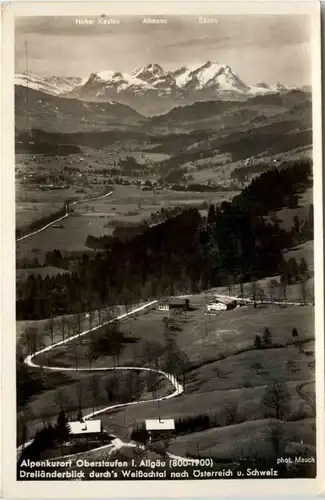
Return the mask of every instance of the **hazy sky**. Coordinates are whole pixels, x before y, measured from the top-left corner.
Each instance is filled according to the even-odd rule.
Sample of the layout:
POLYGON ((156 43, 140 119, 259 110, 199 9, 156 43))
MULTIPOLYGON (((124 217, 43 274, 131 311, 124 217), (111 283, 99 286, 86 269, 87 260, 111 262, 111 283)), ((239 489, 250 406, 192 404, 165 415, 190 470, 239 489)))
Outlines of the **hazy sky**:
POLYGON ((75 17, 28 17, 18 19, 16 25, 16 72, 25 71, 25 41, 28 41, 28 72, 46 75, 78 76, 86 77, 89 73, 110 70, 130 72, 135 68, 150 63, 158 63, 165 69, 172 69, 182 65, 201 63, 211 60, 226 64, 247 84, 253 84, 260 80, 272 85, 278 81, 291 85, 311 84, 311 56, 309 19, 304 16, 269 15, 265 16, 224 16, 212 16, 219 21, 214 25, 199 24, 197 16, 167 16, 168 25, 158 25, 142 24, 143 16, 120 16, 121 25, 97 25, 97 17, 93 26, 76 26, 75 17))

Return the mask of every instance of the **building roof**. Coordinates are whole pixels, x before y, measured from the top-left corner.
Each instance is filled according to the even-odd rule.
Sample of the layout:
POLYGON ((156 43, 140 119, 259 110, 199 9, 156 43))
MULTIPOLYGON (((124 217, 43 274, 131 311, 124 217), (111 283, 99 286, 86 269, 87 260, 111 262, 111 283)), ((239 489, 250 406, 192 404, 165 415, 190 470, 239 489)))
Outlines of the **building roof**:
POLYGON ((88 420, 86 421, 75 421, 69 422, 70 429, 70 433, 73 435, 78 434, 82 434, 97 433, 101 432, 101 420, 88 420))
POLYGON ((231 304, 236 303, 236 299, 230 298, 232 297, 222 296, 222 297, 217 295, 213 297, 210 303, 218 303, 216 302, 222 303, 228 305, 226 304, 231 304))
POLYGON ((146 429, 147 430, 174 430, 175 428, 175 424, 174 419, 151 419, 145 421, 146 429))
POLYGON ((183 298, 173 297, 168 300, 169 305, 170 304, 177 305, 183 305, 188 303, 189 301, 189 299, 187 298, 183 298))
POLYGON ((184 305, 188 303, 189 302, 189 298, 177 297, 165 297, 159 301, 159 305, 167 305, 171 304, 176 305, 184 305))

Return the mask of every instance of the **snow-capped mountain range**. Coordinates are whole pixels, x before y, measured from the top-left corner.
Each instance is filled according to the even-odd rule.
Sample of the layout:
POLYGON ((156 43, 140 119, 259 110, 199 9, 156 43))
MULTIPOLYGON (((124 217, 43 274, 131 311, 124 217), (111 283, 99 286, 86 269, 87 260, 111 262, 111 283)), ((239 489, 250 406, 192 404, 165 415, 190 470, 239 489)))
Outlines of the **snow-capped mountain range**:
POLYGON ((15 74, 15 85, 25 86, 30 88, 36 90, 52 95, 62 95, 71 91, 75 88, 82 83, 82 79, 78 77, 63 77, 57 76, 45 77, 40 75, 21 73, 15 74))
POLYGON ((217 62, 207 61, 206 63, 180 67, 166 72, 159 64, 149 64, 144 67, 135 69, 130 73, 125 73, 109 70, 92 73, 87 78, 69 77, 47 77, 29 74, 16 74, 16 84, 29 87, 49 94, 66 97, 72 97, 90 101, 105 101, 114 100, 128 104, 141 111, 165 111, 177 105, 203 100, 228 99, 242 99, 254 95, 270 94, 276 92, 284 92, 291 89, 279 83, 273 86, 260 82, 253 86, 246 85, 232 70, 229 66, 217 62))

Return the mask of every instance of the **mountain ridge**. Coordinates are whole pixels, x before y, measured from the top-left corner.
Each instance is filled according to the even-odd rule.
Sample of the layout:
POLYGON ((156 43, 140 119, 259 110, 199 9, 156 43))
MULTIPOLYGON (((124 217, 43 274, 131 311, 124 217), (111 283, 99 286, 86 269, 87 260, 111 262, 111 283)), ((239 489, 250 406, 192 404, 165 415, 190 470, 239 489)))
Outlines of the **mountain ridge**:
POLYGON ((130 106, 141 114, 152 115, 164 113, 182 104, 190 104, 198 101, 219 100, 242 100, 255 95, 270 94, 289 91, 292 89, 280 83, 269 85, 263 82, 259 82, 254 86, 249 86, 233 71, 229 65, 222 64, 217 61, 206 61, 208 62, 189 65, 182 65, 178 68, 166 71, 162 66, 156 63, 150 63, 142 67, 136 68, 129 73, 111 70, 93 72, 83 79, 79 77, 60 77, 56 76, 46 77, 36 75, 16 74, 16 84, 61 97, 74 98, 86 101, 104 102, 111 101, 119 102, 130 106))
POLYGON ((142 114, 125 104, 113 101, 105 102, 88 102, 73 98, 68 99, 55 95, 46 93, 39 90, 29 89, 27 102, 25 88, 19 85, 15 85, 15 127, 17 131, 26 129, 26 121, 28 117, 28 126, 32 128, 41 128, 46 131, 60 131, 64 132, 88 130, 92 130, 100 128, 103 130, 114 128, 121 129, 125 127, 131 128, 147 120, 142 114), (26 114, 26 104, 27 104, 28 114, 26 114))

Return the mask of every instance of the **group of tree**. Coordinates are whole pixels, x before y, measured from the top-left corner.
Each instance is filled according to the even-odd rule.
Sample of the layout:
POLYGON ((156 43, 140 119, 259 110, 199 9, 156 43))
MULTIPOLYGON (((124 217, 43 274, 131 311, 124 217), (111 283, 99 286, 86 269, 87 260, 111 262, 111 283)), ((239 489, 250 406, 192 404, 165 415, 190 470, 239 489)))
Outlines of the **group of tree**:
POLYGON ((289 392, 285 383, 276 381, 268 385, 263 396, 261 401, 261 405, 264 411, 265 418, 274 418, 278 420, 282 420, 289 419, 290 413, 290 404, 291 396, 289 392))
POLYGON ((125 175, 134 176, 134 174, 138 174, 142 176, 148 174, 148 167, 149 166, 144 163, 138 163, 135 157, 131 156, 126 156, 125 158, 121 159, 120 158, 119 164, 118 164, 122 174, 125 175))
POLYGON ((253 175, 260 174, 264 172, 273 168, 273 165, 268 163, 263 162, 259 162, 254 164, 242 166, 234 169, 231 173, 231 178, 235 179, 240 182, 247 182, 253 175))
POLYGON ((155 224, 163 222, 179 214, 185 209, 179 206, 174 206, 176 207, 163 207, 155 212, 150 213, 149 221, 151 224, 155 224))
POLYGON ((313 238, 314 224, 314 209, 313 204, 309 204, 308 214, 304 217, 300 217, 297 215, 294 216, 293 221, 293 225, 291 229, 292 238, 295 244, 299 244, 309 240, 313 238))
POLYGON ((91 368, 92 362, 101 356, 111 356, 113 360, 113 366, 118 365, 120 356, 125 346, 124 344, 127 340, 122 332, 119 330, 119 322, 115 321, 106 325, 105 325, 91 334, 87 340, 87 345, 86 354, 88 361, 89 368, 91 368))
MULTIPOLYGON (((36 432, 32 443, 23 448, 18 461, 18 468, 24 460, 39 460, 43 452, 48 449, 58 445, 61 447, 61 454, 62 452, 64 443, 68 441, 71 430, 69 425, 67 416, 64 410, 60 410, 55 425, 50 424, 44 425, 44 427, 36 432)), ((25 434, 27 435, 27 430, 25 434)))
POLYGON ((256 335, 254 341, 254 348, 257 349, 264 349, 268 348, 272 346, 272 335, 270 330, 266 327, 263 332, 262 336, 260 335, 256 335))
POLYGON ((182 184, 178 183, 172 184, 171 189, 175 191, 179 191, 202 192, 215 192, 230 191, 234 191, 238 190, 238 184, 234 182, 226 185, 220 184, 206 184, 192 183, 182 184))
MULTIPOLYGON (((273 341, 272 334, 269 328, 266 327, 264 330, 262 335, 256 335, 254 339, 254 343, 253 345, 255 349, 265 349, 274 346, 273 341)), ((300 345, 301 345, 301 343, 298 339, 299 336, 298 331, 296 327, 293 327, 292 330, 291 334, 293 339, 294 339, 295 344, 300 345)))
POLYGON ((30 277, 17 287, 17 319, 39 319, 53 315, 76 313, 94 308, 94 302, 100 305, 123 303, 135 303, 151 298, 156 298, 181 292, 194 293, 209 287, 255 280, 278 272, 279 267, 283 261, 282 250, 290 247, 292 243, 291 234, 264 217, 270 211, 281 208, 285 204, 291 204, 298 190, 308 182, 311 166, 298 162, 286 169, 272 170, 261 175, 230 202, 224 202, 210 214, 210 225, 205 225, 199 211, 195 209, 187 209, 180 214, 135 236, 131 240, 123 241, 117 238, 110 239, 106 249, 91 256, 85 253, 77 261, 73 272, 49 278, 30 277))
POLYGON ((307 263, 304 257, 302 257, 299 264, 294 257, 290 257, 287 261, 283 260, 279 268, 280 276, 280 282, 283 286, 283 284, 290 285, 308 279, 309 275, 309 271, 307 263))

